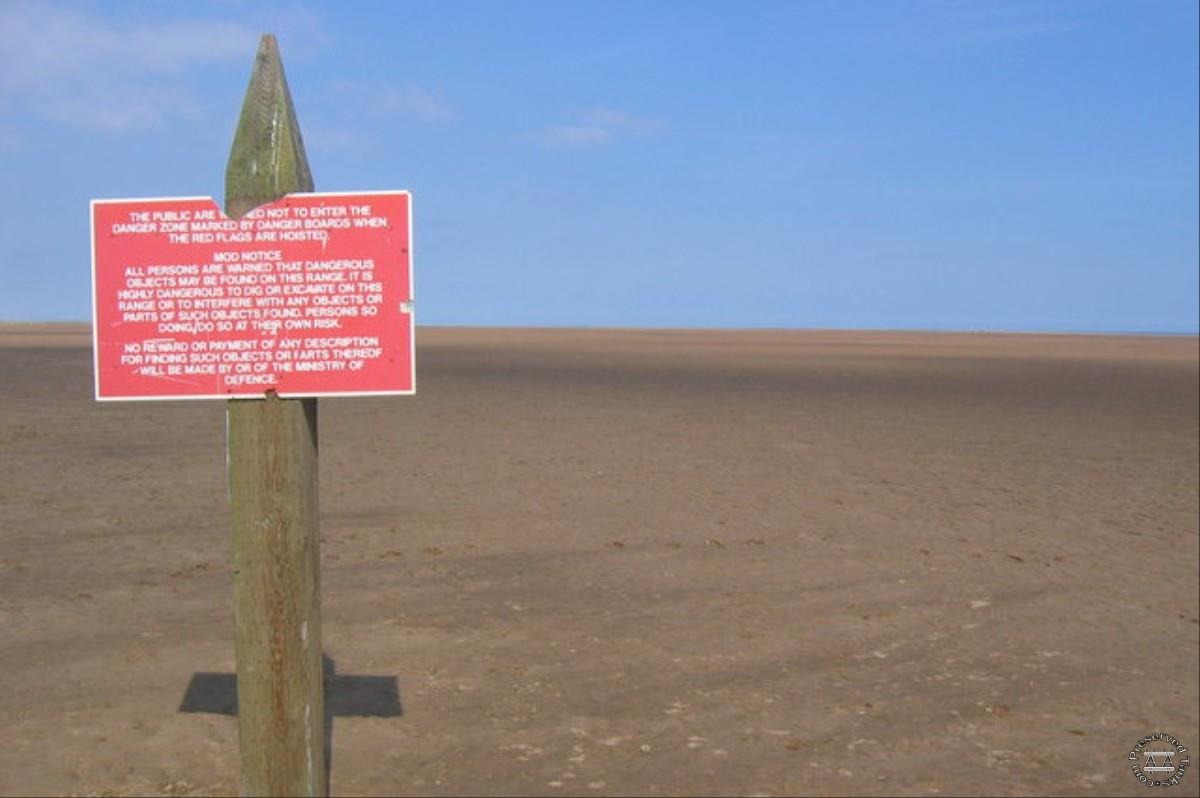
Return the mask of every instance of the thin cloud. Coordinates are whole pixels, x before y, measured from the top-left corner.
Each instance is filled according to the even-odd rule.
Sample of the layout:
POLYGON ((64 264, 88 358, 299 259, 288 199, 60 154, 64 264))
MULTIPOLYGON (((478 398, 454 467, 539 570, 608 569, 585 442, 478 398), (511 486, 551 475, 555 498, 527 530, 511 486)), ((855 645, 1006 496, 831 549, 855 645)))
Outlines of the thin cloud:
POLYGON ((425 122, 442 122, 455 119, 458 114, 441 98, 435 97, 419 85, 412 84, 396 90, 388 98, 388 106, 394 108, 396 113, 425 122))
POLYGON ((327 126, 317 123, 306 127, 304 134, 304 139, 307 149, 344 154, 361 153, 366 145, 363 138, 357 131, 346 127, 334 126, 327 126))
POLYGON ((598 126, 617 134, 641 136, 657 132, 664 126, 660 120, 639 116, 620 110, 596 108, 583 111, 579 114, 583 121, 591 125, 598 126))
POLYGON ((940 2, 924 8, 929 15, 925 31, 931 42, 954 46, 986 45, 1028 40, 1070 32, 1078 27, 1078 22, 1074 17, 1076 10, 1067 5, 1060 6, 1032 5, 992 2, 950 3, 940 2))
POLYGON ((142 130, 157 127, 170 115, 198 121, 204 116, 200 105, 186 93, 169 87, 121 84, 84 85, 71 92, 44 98, 39 102, 39 110, 45 118, 64 123, 73 124, 103 132, 114 133, 131 130, 142 130))
POLYGON ((258 37, 255 31, 241 24, 216 20, 186 20, 118 25, 102 17, 41 2, 0 3, 0 79, 7 88, 37 88, 61 78, 76 78, 93 69, 123 72, 171 73, 232 59, 246 59, 254 50, 258 37))
POLYGON ((647 136, 660 131, 663 127, 661 120, 638 116, 622 110, 597 108, 583 110, 576 113, 576 123, 551 127, 545 130, 540 137, 542 143, 551 146, 578 147, 604 145, 619 138, 647 136))
POLYGON ((611 130, 602 126, 594 125, 570 125, 552 127, 546 131, 543 137, 544 142, 552 145, 581 146, 601 144, 611 141, 613 134, 611 130))
POLYGON ((409 84, 402 87, 385 89, 379 99, 379 110, 384 113, 402 116, 425 122, 444 122, 457 118, 457 112, 445 101, 418 84, 409 84))
POLYGON ((0 153, 14 152, 20 149, 23 145, 23 140, 16 130, 9 126, 0 123, 0 153))
MULTIPOLYGON (((91 12, 50 2, 0 2, 0 101, 5 101, 5 113, 27 112, 34 116, 101 131, 119 131, 151 128, 170 116, 194 116, 198 105, 182 83, 182 76, 207 66, 248 64, 259 39, 258 30, 242 23, 218 19, 182 19, 159 21, 116 20, 91 12)), ((310 14, 295 14, 293 26, 300 41, 320 41, 317 24, 310 14)))
POLYGON ((398 85, 385 84, 357 83, 346 81, 332 81, 327 85, 330 92, 335 93, 343 103, 363 109, 377 116, 398 117, 426 123, 442 123, 458 119, 459 113, 449 102, 420 83, 410 82, 398 85))

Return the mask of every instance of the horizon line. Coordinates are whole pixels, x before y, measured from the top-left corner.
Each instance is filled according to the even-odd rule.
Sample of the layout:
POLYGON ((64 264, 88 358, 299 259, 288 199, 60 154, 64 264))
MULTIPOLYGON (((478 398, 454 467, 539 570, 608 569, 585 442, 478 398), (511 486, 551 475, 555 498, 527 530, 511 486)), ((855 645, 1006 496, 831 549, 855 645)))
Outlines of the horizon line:
MULTIPOLYGON (((1039 335, 1171 337, 1200 337, 1200 324, 1189 330, 1104 329, 1076 328, 1019 328, 887 326, 820 326, 738 325, 702 326, 696 325, 556 324, 487 324, 438 322, 434 323, 415 323, 414 327, 479 329, 625 331, 642 330, 665 331, 719 331, 740 332, 763 331, 786 332, 856 332, 954 334, 1039 335)), ((32 326, 77 325, 91 329, 93 322, 86 320, 30 320, 0 319, 0 326, 32 326)))

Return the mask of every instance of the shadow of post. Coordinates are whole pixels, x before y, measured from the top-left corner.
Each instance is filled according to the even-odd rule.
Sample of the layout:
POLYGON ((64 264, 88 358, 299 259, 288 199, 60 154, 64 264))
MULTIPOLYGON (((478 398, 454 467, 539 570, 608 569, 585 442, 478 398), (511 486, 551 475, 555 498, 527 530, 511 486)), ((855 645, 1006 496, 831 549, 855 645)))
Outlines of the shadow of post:
MULTIPOLYGON (((399 717, 404 715, 396 676, 346 675, 337 673, 334 660, 327 655, 323 655, 324 717, 326 773, 326 794, 329 794, 332 769, 333 717, 399 717)), ((231 673, 196 672, 192 676, 178 710, 184 713, 202 713, 236 716, 238 708, 236 675, 231 673)))

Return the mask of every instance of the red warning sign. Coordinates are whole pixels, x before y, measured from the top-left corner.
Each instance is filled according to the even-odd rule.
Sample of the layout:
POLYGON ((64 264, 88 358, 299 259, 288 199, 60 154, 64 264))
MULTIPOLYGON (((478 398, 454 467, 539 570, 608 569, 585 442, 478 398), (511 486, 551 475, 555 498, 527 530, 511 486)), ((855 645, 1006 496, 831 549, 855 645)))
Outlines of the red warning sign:
POLYGON ((92 201, 94 355, 96 399, 113 400, 261 397, 272 390, 282 396, 409 394, 415 391, 410 194, 402 191, 347 194, 296 194, 257 208, 238 220, 227 218, 212 198, 92 201))

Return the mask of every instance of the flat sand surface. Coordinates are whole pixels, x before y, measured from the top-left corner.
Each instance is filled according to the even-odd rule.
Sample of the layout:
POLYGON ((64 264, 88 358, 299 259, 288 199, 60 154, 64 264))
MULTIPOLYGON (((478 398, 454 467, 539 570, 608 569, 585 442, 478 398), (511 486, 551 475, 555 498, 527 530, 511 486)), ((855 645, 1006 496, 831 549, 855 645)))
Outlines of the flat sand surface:
MULTIPOLYGON (((851 332, 421 329, 417 397, 321 400, 324 648, 336 666, 331 779, 334 793, 363 795, 1146 794, 1129 770, 1128 753, 1143 735, 1167 731, 1200 751, 1198 352, 1197 338, 851 332)), ((0 794, 237 794, 237 723, 217 688, 190 706, 183 697, 195 674, 231 674, 235 668, 222 402, 94 403, 87 327, 11 325, 0 338, 0 794)), ((1154 794, 1197 795, 1200 775, 1194 763, 1181 786, 1154 794)))

